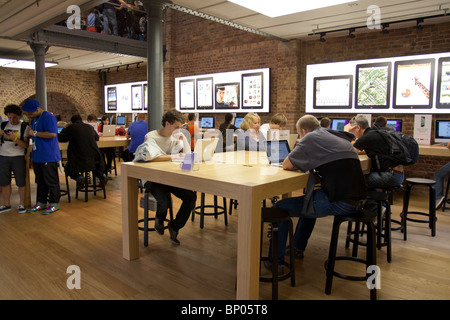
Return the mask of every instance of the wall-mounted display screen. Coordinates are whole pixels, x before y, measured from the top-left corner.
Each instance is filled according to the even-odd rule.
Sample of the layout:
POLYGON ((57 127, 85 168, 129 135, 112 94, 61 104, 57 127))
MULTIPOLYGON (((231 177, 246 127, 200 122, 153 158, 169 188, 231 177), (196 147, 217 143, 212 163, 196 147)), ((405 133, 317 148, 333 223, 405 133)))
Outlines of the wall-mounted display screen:
POLYGON ((116 111, 117 109, 117 89, 114 87, 112 87, 107 89, 107 111, 116 111))
POLYGON ((435 142, 438 143, 442 143, 447 144, 450 140, 450 120, 436 120, 435 125, 435 142))
POLYGON ((142 98, 143 94, 142 90, 142 86, 141 84, 139 85, 132 85, 131 88, 131 94, 132 100, 131 102, 132 110, 142 110, 142 98))
POLYGON ((360 64, 356 66, 356 85, 355 108, 390 108, 390 102, 391 68, 391 63, 360 64))
POLYGON ((250 112, 252 109, 259 113, 265 113, 270 112, 270 68, 258 69, 190 76, 179 78, 175 78, 175 97, 176 109, 181 111, 188 110, 194 110, 199 113, 250 112), (191 91, 191 86, 196 90, 193 94, 191 91), (191 83, 195 81, 195 86, 191 83))
POLYGON ((392 128, 394 130, 398 132, 401 132, 402 130, 402 125, 403 121, 402 120, 394 119, 388 119, 387 122, 387 127, 392 128))
POLYGON ((444 58, 440 58, 438 64, 438 74, 437 85, 436 106, 438 108, 450 108, 450 57, 446 57, 444 58))
POLYGON ((434 59, 423 59, 419 60, 397 61, 395 63, 394 101, 393 108, 431 108, 433 99, 434 70, 435 64, 434 59))
POLYGON ((104 109, 105 113, 129 113, 144 112, 147 108, 147 81, 143 82, 123 83, 120 84, 108 85, 104 87, 104 109))
POLYGON ((314 78, 314 90, 313 109, 330 109, 337 108, 341 109, 352 108, 352 99, 353 77, 350 75, 343 75, 339 76, 331 76, 314 78))

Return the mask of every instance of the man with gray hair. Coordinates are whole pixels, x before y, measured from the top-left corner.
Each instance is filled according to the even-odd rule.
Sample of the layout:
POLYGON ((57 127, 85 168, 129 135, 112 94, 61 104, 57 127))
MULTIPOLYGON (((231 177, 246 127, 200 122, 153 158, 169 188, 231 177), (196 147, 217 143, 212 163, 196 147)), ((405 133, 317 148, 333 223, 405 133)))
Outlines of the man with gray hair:
POLYGON ((394 187, 400 185, 404 179, 403 165, 397 165, 389 159, 385 157, 378 157, 378 155, 388 155, 390 151, 389 146, 381 135, 377 132, 378 130, 374 128, 370 128, 367 118, 361 114, 351 119, 348 125, 346 125, 345 130, 353 133, 357 139, 353 145, 360 155, 364 153, 371 159, 372 169, 370 173, 365 176, 366 182, 369 189, 389 187, 394 187))

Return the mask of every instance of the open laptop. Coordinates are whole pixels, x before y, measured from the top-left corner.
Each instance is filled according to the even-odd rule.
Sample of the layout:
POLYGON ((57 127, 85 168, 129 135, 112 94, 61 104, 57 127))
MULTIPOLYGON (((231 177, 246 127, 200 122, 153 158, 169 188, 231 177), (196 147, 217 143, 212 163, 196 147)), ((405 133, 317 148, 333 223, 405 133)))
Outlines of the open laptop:
POLYGON ((103 128, 103 132, 102 136, 104 137, 115 136, 116 125, 104 125, 103 128))
POLYGON ((269 162, 270 165, 277 166, 282 166, 283 162, 290 152, 290 149, 289 144, 287 140, 274 140, 270 141, 266 141, 266 151, 269 162))
POLYGON ((219 138, 206 138, 204 139, 198 139, 195 143, 195 147, 193 152, 196 154, 195 158, 195 162, 198 163, 203 161, 207 161, 211 160, 214 155, 218 142, 219 138))

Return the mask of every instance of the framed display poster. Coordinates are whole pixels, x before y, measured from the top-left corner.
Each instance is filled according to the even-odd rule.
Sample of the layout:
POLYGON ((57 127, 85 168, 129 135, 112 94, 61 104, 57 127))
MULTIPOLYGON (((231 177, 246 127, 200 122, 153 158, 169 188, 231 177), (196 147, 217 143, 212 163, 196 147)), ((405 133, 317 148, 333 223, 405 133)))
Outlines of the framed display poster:
POLYGON ((356 65, 356 81, 355 108, 390 108, 390 96, 391 74, 391 65, 390 61, 385 63, 361 64, 356 65))
POLYGON ((142 85, 132 85, 131 88, 131 104, 132 110, 142 110, 142 95, 143 97, 142 90, 142 85))
POLYGON ((436 108, 450 108, 450 57, 444 57, 439 59, 438 64, 438 76, 437 83, 436 108))
POLYGON ((239 103, 240 99, 239 95, 240 89, 240 84, 239 82, 233 83, 215 84, 215 109, 240 109, 239 103))
POLYGON ((419 60, 415 60, 399 61, 395 62, 394 101, 393 106, 395 108, 432 108, 433 104, 433 89, 434 77, 435 59, 423 59, 419 60))
POLYGON ((199 78, 196 80, 197 86, 196 85, 197 93, 196 91, 197 101, 197 109, 204 110, 213 109, 214 103, 213 104, 214 99, 213 88, 213 80, 212 76, 207 78, 199 78))
POLYGON ((353 77, 352 75, 341 75, 339 76, 334 76, 318 77, 314 78, 314 87, 313 91, 314 95, 313 100, 313 109, 352 109, 352 99, 353 77))
POLYGON ((115 87, 111 87, 107 89, 107 107, 108 111, 116 111, 117 109, 117 90, 115 87))
POLYGON ((195 110, 195 81, 194 79, 190 79, 188 80, 184 80, 180 81, 179 86, 181 87, 179 88, 180 94, 180 110, 195 110))
POLYGON ((242 109, 259 109, 263 108, 263 73, 261 72, 256 73, 242 74, 242 109))
POLYGON ((149 85, 145 84, 143 86, 143 94, 144 106, 144 110, 147 110, 148 108, 148 86, 149 85))

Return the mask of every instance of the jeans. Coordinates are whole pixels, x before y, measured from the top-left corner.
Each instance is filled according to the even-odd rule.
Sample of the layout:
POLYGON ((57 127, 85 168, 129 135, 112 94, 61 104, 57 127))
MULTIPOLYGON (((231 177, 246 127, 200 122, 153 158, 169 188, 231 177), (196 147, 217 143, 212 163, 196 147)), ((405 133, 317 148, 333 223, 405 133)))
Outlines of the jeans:
POLYGON ((175 218, 171 224, 174 231, 177 231, 183 227, 186 223, 191 213, 195 206, 196 200, 196 193, 193 191, 170 186, 151 182, 147 182, 145 186, 148 191, 152 193, 157 202, 157 207, 156 216, 161 222, 165 219, 167 215, 167 210, 169 206, 171 199, 171 193, 183 201, 178 212, 177 213, 175 218))
POLYGON ((436 171, 434 175, 434 179, 436 182, 435 188, 436 192, 436 200, 440 199, 440 198, 444 197, 444 180, 449 174, 450 176, 450 162, 445 165, 436 171))
POLYGON ((59 206, 60 194, 60 189, 58 167, 58 162, 49 162, 47 163, 33 163, 33 167, 35 174, 35 178, 37 186, 36 197, 37 199, 36 204, 43 206, 46 206, 47 202, 48 202, 50 206, 59 206))
POLYGON ((104 25, 104 30, 105 34, 109 34, 109 23, 111 23, 112 27, 113 35, 118 36, 118 26, 116 14, 115 9, 104 9, 103 13, 104 25))
POLYGON ((394 173, 388 172, 371 172, 365 176, 366 184, 369 189, 373 188, 394 187, 399 185, 403 183, 404 177, 404 173, 392 172, 394 173))
MULTIPOLYGON (((319 189, 314 191, 313 195, 314 207, 315 210, 314 215, 302 216, 301 212, 304 200, 304 196, 288 198, 278 201, 275 205, 275 207, 288 211, 290 217, 299 217, 299 218, 294 235, 294 248, 299 251, 304 251, 306 248, 308 240, 312 233, 317 218, 328 216, 347 215, 356 213, 357 207, 342 201, 334 202, 330 202, 324 190, 319 189)), ((278 224, 279 242, 278 250, 279 254, 279 259, 283 262, 288 234, 288 222, 283 222, 278 224)), ((269 253, 269 257, 272 257, 271 247, 270 245, 269 253)))

